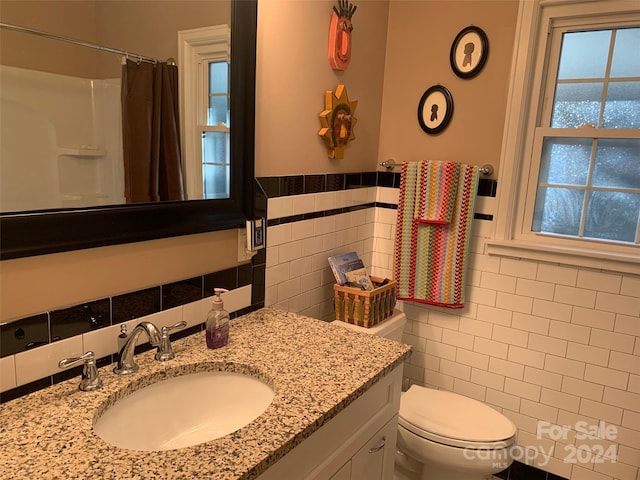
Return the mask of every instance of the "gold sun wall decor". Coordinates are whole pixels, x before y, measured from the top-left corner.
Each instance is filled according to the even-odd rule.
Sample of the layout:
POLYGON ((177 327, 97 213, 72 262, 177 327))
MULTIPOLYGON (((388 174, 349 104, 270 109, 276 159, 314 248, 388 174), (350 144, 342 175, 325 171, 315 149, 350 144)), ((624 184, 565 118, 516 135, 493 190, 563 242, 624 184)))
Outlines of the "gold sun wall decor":
POLYGON ((350 141, 355 139, 354 128, 357 122, 354 113, 357 106, 357 100, 349 101, 345 85, 339 85, 334 92, 330 91, 326 91, 325 96, 325 109, 320 115, 322 128, 319 132, 327 146, 329 158, 333 158, 340 159, 344 158, 344 150, 350 141))

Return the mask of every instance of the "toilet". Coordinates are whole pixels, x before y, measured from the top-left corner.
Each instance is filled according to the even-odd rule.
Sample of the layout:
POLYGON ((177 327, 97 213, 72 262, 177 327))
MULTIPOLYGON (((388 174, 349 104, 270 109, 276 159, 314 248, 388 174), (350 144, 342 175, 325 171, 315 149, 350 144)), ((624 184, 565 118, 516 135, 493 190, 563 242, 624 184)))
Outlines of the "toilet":
MULTIPOLYGON (((511 420, 482 402, 455 393, 414 385, 401 394, 394 480, 484 480, 509 467, 513 460, 510 449, 515 445, 516 428, 511 420)), ((391 317, 370 328, 365 328, 339 321, 332 322, 347 328, 401 342, 406 317, 403 312, 396 309, 391 317)))

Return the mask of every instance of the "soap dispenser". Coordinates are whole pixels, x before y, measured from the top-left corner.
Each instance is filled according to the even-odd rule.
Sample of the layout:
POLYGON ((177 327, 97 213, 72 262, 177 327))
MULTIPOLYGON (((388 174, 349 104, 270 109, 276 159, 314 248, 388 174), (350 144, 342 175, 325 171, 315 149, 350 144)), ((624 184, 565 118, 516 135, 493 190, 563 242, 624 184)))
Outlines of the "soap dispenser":
POLYGON ((229 336, 229 314, 224 308, 223 302, 219 294, 229 291, 222 288, 214 288, 215 293, 212 304, 212 307, 207 316, 206 323, 206 339, 207 347, 211 349, 216 349, 227 345, 229 336))

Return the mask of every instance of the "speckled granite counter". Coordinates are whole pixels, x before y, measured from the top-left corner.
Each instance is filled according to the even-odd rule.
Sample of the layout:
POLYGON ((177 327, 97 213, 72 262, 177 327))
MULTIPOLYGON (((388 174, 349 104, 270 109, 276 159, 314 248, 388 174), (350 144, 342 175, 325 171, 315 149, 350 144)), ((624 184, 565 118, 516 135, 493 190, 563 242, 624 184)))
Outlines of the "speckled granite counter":
MULTIPOLYGON (((232 321, 229 346, 218 350, 207 350, 203 332, 174 342, 175 359, 166 363, 153 360, 154 350, 135 356, 141 371, 131 376, 116 376, 109 367, 99 369, 105 386, 97 392, 79 392, 78 377, 0 406, 0 479, 175 479, 180 478, 217 479, 249 479, 257 477, 402 362, 410 353, 410 346, 354 332, 331 324, 270 308, 265 308, 232 321), (159 452, 143 452, 120 449, 109 445, 93 433, 92 427, 96 414, 128 391, 171 376, 206 370, 229 370, 252 373, 267 380, 275 389, 274 401, 261 416, 236 432, 206 443, 181 449, 159 452)), ((202 398, 203 408, 207 406, 207 398, 202 398)))

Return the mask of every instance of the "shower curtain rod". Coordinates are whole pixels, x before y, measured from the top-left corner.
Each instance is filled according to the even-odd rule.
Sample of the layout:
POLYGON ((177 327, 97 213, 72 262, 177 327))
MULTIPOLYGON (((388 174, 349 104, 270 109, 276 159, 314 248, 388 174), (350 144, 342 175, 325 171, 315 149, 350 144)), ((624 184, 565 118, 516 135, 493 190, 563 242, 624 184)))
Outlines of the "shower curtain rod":
MULTIPOLYGON (((76 45, 91 48, 110 53, 121 55, 134 60, 142 61, 150 63, 160 63, 160 61, 154 58, 141 55, 98 45, 58 35, 16 25, 4 23, 0 23, 1 28, 23 33, 31 34, 76 45)), ((174 59, 169 59, 169 63, 174 59)))

